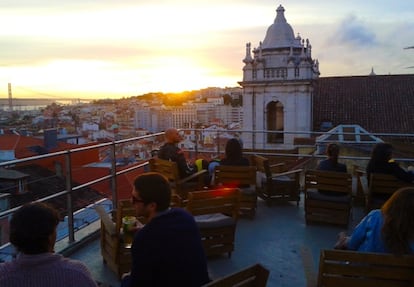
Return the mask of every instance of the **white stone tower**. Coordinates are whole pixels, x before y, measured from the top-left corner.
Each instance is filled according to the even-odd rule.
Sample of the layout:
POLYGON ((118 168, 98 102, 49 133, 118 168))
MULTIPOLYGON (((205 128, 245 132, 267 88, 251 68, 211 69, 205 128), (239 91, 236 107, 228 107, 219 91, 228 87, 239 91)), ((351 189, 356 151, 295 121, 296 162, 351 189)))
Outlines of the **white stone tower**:
POLYGON ((243 133, 243 140, 246 148, 272 149, 279 148, 293 148, 294 137, 309 137, 308 133, 298 134, 288 133, 299 131, 311 132, 312 124, 312 81, 319 77, 318 61, 311 58, 311 46, 308 39, 304 40, 299 35, 295 37, 292 27, 287 22, 284 15, 284 9, 281 5, 276 10, 277 14, 273 24, 268 28, 264 41, 259 43, 259 46, 251 51, 251 43, 246 43, 246 55, 243 61, 245 65, 243 69, 243 81, 239 82, 243 89, 243 111, 244 115, 243 130, 258 131, 254 133, 243 133), (266 134, 260 131, 278 131, 281 133, 266 134))

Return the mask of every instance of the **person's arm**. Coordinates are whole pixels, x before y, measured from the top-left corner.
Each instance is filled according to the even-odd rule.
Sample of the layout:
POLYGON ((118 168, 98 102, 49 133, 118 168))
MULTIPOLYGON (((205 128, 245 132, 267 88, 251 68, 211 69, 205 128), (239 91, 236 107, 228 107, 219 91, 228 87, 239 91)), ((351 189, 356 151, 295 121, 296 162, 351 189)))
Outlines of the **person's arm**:
POLYGON ((410 172, 405 171, 404 169, 400 167, 397 163, 393 162, 392 165, 393 172, 394 176, 403 181, 408 182, 413 182, 414 180, 414 174, 410 172))
POLYGON ((353 250, 358 250, 359 246, 363 243, 366 237, 367 229, 370 219, 371 215, 372 217, 372 211, 367 215, 365 216, 355 228, 352 234, 349 238, 348 237, 345 244, 346 248, 346 249, 353 250))

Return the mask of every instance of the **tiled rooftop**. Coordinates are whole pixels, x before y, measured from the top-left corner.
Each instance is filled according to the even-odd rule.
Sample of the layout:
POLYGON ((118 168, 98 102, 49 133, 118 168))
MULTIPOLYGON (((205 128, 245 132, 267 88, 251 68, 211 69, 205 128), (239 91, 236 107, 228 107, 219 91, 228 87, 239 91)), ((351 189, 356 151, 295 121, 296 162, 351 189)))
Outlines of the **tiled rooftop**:
POLYGON ((414 74, 408 74, 406 75, 386 75, 364 76, 334 77, 323 77, 318 79, 315 83, 313 109, 313 116, 314 130, 319 130, 320 126, 322 122, 332 122, 333 126, 341 124, 358 124, 369 132, 384 133, 413 133, 414 119, 412 115, 414 108, 414 74))

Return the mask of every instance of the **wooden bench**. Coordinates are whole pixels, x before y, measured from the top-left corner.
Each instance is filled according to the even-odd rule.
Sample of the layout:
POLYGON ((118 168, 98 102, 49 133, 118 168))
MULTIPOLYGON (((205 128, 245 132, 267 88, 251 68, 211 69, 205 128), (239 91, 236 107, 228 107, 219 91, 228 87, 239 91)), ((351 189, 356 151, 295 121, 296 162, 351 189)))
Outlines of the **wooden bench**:
POLYGON ((241 191, 240 202, 240 211, 241 215, 246 216, 252 219, 255 217, 257 206, 257 195, 256 172, 256 166, 240 166, 220 165, 215 167, 214 174, 214 188, 229 187, 239 187, 241 191))
POLYGON ((307 170, 305 173, 305 218, 307 224, 315 222, 335 224, 347 226, 349 221, 351 207, 352 185, 352 178, 351 174, 340 172, 313 170, 307 170))
POLYGON ((215 190, 210 190, 194 191, 190 193, 186 208, 193 216, 199 228, 202 242, 205 252, 207 256, 215 256, 227 252, 229 257, 234 249, 236 229, 239 212, 240 190, 237 188, 223 188, 215 190))
POLYGON ((320 255, 318 278, 317 287, 343 287, 347 286, 358 287, 391 287, 414 286, 414 255, 397 256, 390 254, 361 252, 338 250, 321 250, 320 255))
POLYGON ((400 188, 405 187, 413 187, 414 184, 409 182, 405 182, 399 179, 393 175, 376 173, 371 173, 368 187, 367 198, 366 213, 374 209, 379 209, 394 192, 400 188))
POLYGON ((204 287, 233 287, 231 286, 238 287, 266 287, 268 278, 270 272, 260 264, 256 264, 226 276, 217 279, 203 286, 204 287))
POLYGON ((196 190, 200 190, 203 188, 205 179, 207 172, 206 170, 202 170, 195 173, 184 178, 180 178, 178 167, 176 162, 161 159, 157 158, 151 158, 149 161, 149 165, 150 171, 155 172, 161 173, 163 175, 169 180, 171 188, 173 192, 184 200, 186 200, 188 196, 188 192, 196 190))

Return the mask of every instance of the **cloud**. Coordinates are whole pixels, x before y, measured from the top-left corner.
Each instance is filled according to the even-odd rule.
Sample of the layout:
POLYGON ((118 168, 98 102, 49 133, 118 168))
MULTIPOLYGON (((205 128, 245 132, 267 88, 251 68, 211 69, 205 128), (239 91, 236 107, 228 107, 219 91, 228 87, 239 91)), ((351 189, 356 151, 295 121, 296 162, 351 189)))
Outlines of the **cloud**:
POLYGON ((112 61, 120 61, 151 53, 150 47, 132 45, 128 42, 112 41, 114 42, 104 41, 67 41, 59 39, 26 37, 4 37, 0 39, 0 45, 2 48, 0 52, 0 57, 2 60, 1 66, 24 66, 29 64, 38 65, 58 59, 63 60, 89 60, 112 61))
POLYGON ((351 15, 342 20, 334 34, 335 39, 340 41, 342 45, 344 42, 353 46, 363 46, 361 47, 375 46, 377 43, 376 34, 372 31, 361 21, 354 15, 351 15))

